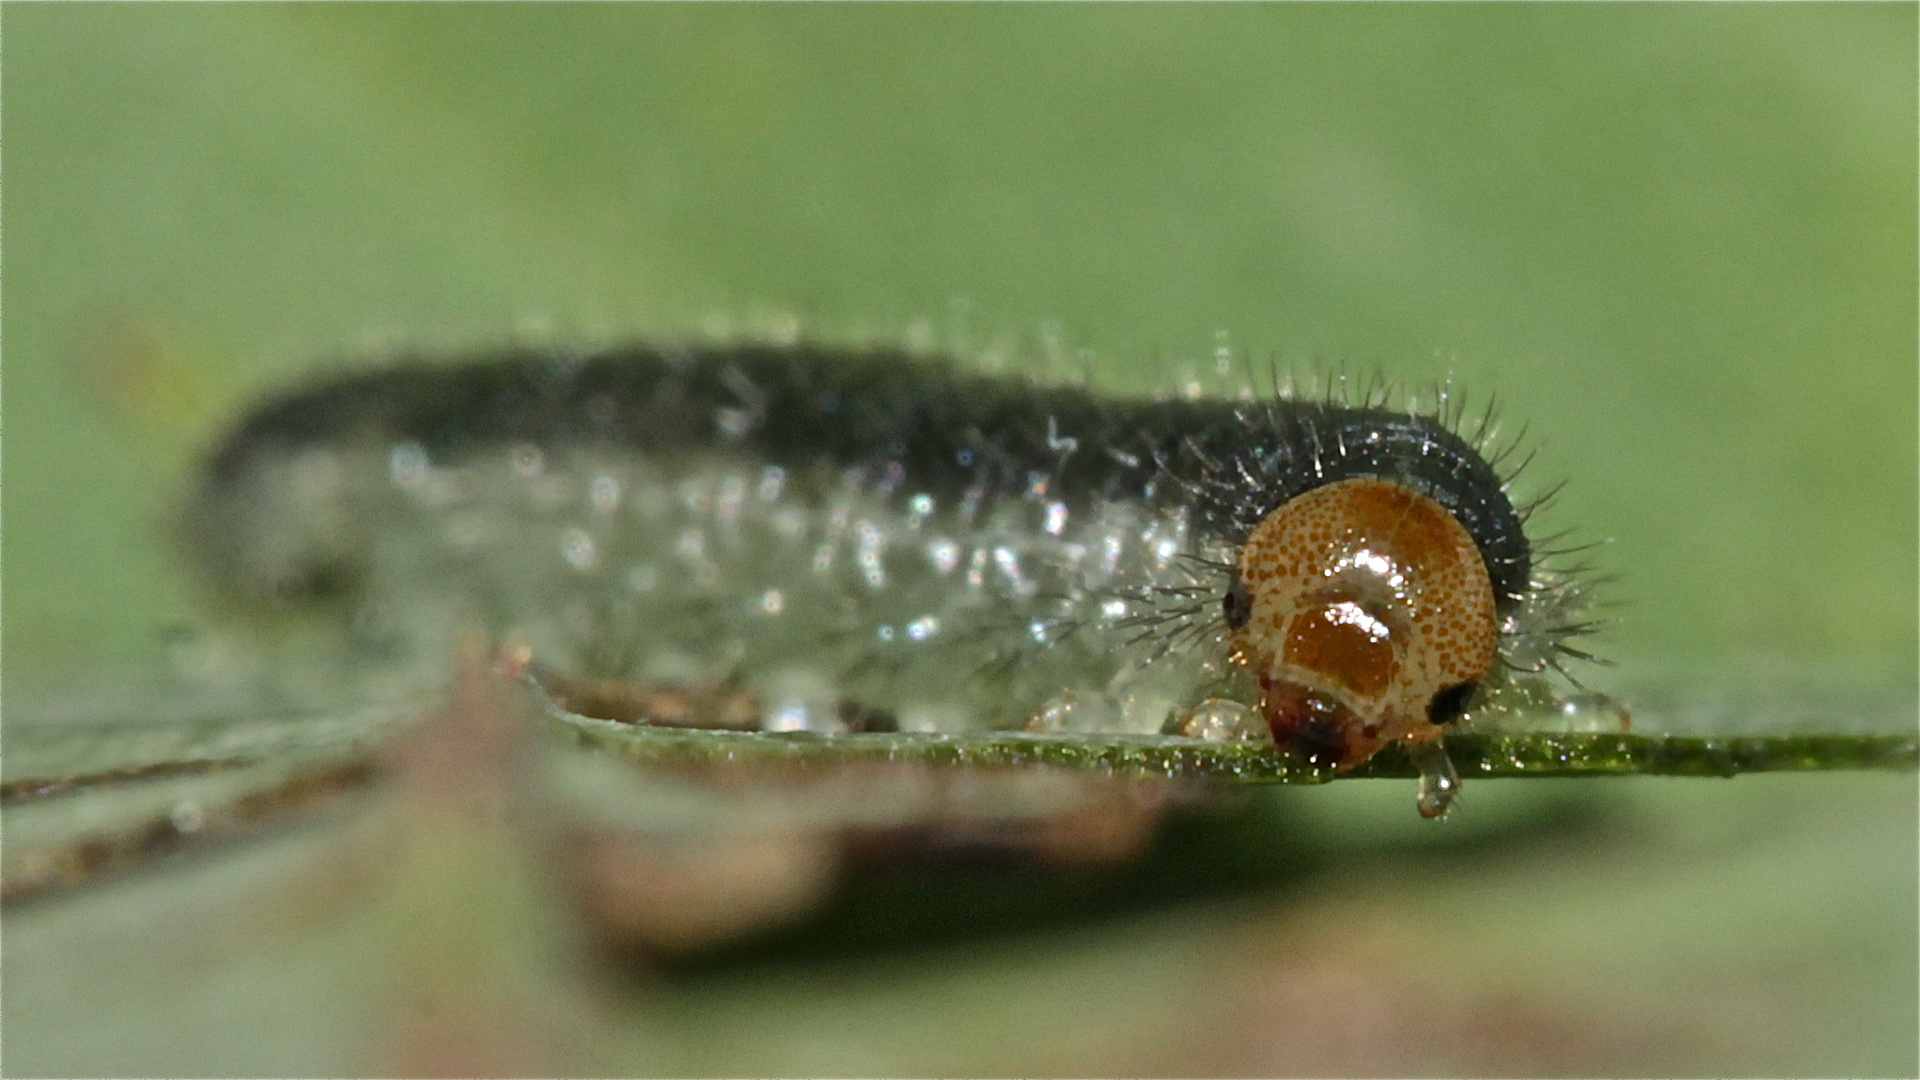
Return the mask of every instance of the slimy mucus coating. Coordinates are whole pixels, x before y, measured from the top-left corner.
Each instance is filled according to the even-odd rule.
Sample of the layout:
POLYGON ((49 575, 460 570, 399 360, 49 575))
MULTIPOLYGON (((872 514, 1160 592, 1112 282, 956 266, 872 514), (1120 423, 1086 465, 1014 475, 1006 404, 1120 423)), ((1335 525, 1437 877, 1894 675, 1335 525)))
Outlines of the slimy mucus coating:
POLYGON ((1375 393, 1152 399, 984 374, 896 351, 808 345, 636 346, 581 353, 531 349, 338 373, 263 402, 214 447, 181 523, 195 559, 224 593, 273 609, 323 609, 343 618, 345 673, 311 681, 333 688, 436 677, 464 626, 526 643, 543 669, 583 686, 630 685, 633 701, 753 700, 765 729, 845 732, 879 716, 903 730, 947 733, 1012 728, 1061 733, 1257 735, 1328 769, 1350 769, 1396 739, 1423 765, 1422 812, 1441 812, 1454 786, 1437 738, 1446 723, 1511 680, 1557 669, 1589 624, 1579 577, 1545 565, 1527 529, 1531 506, 1513 504, 1489 416, 1470 422, 1444 391, 1418 405, 1375 393))

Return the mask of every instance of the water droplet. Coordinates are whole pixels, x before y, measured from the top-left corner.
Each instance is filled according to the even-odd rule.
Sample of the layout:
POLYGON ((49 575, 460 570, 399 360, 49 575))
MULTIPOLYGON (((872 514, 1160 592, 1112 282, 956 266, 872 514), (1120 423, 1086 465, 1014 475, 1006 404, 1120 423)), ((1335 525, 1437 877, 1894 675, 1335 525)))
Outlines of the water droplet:
POLYGON ((509 454, 510 463, 514 472, 523 477, 531 478, 540 474, 544 469, 544 455, 539 447, 529 443, 520 443, 513 446, 509 454))
POLYGON ((1077 702, 1073 695, 1068 694, 1051 700, 1030 716, 1023 726, 1026 731, 1040 733, 1058 732, 1065 729, 1072 722, 1077 702))
POLYGON ((618 507, 621 495, 620 482, 610 475, 599 475, 591 481, 589 491, 589 501, 594 510, 600 513, 611 513, 618 507))
POLYGON ((745 437, 754 427, 754 417, 748 410, 730 407, 722 407, 715 410, 714 419, 716 429, 725 437, 732 440, 738 440, 745 437))
POLYGON ((1209 698, 1174 719, 1166 733, 1213 742, 1268 741, 1271 737, 1268 727, 1253 708, 1243 703, 1223 698, 1209 698))
POLYGON ((401 488, 416 488, 424 482, 431 463, 424 448, 418 442, 405 442, 394 445, 389 455, 389 471, 392 482, 401 488))
POLYGON ((1631 713, 1622 703, 1603 693, 1588 692, 1571 694, 1558 706, 1565 730, 1575 732, 1599 732, 1618 733, 1631 731, 1631 713))
POLYGON ((780 614, 784 606, 784 598, 782 592, 778 589, 769 589, 761 595, 758 607, 763 613, 770 616, 780 614))
POLYGON ((805 703, 796 701, 777 702, 769 713, 763 725, 764 730, 777 732, 788 731, 804 731, 810 728, 811 715, 805 703))
POLYGON ((1058 536, 1063 533, 1068 517, 1068 507, 1064 502, 1056 501, 1047 506, 1044 527, 1045 531, 1051 535, 1058 536))
POLYGON ((584 530, 576 527, 565 530, 561 538, 561 549, 564 560, 576 571, 585 572, 595 569, 598 564, 598 551, 593 537, 584 530))
POLYGON ((779 466, 769 466, 762 473, 758 486, 757 494, 761 501, 770 503, 778 500, 782 492, 786 475, 785 470, 779 466))
POLYGON ((863 520, 856 524, 856 560, 869 587, 876 590, 884 587, 886 580, 882 559, 884 538, 878 527, 870 522, 863 520))
POLYGON ((958 565, 960 554, 959 545, 948 539, 939 539, 929 543, 927 549, 929 559, 937 570, 942 574, 951 573, 958 565))
POLYGON ((1038 585, 1036 581, 1025 576, 1022 571, 1019 554, 1009 547, 1002 546, 994 549, 993 556, 996 564, 1007 581, 1012 585, 1014 595, 1023 598, 1030 598, 1038 592, 1038 585))
POLYGON ((939 621, 936 617, 929 615, 915 619, 907 625, 906 630, 909 638, 916 641, 923 641, 939 631, 939 621))
POLYGON ((1436 738, 1428 741, 1404 743, 1409 757, 1420 773, 1416 791, 1416 805, 1421 817, 1432 819, 1443 817, 1457 797, 1460 785, 1459 777, 1444 747, 1443 739, 1436 738))
POLYGON ((1112 702, 1100 694, 1081 695, 1071 689, 1053 698, 1031 715, 1022 727, 1029 732, 1089 732, 1113 730, 1119 720, 1112 702))

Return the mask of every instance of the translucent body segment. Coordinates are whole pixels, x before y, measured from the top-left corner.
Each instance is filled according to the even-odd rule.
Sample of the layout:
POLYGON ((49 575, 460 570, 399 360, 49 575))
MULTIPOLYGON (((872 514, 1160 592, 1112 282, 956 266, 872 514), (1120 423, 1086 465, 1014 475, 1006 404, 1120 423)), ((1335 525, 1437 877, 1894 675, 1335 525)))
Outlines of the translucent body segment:
MULTIPOLYGON (((845 716, 883 713, 903 730, 949 732, 1055 721, 1062 730, 1153 733, 1227 673, 1223 647, 1202 656, 1171 655, 1128 623, 1143 589, 1187 580, 1181 557, 1197 546, 1185 512, 1134 500, 1100 500, 1069 513, 1045 488, 950 500, 914 486, 915 472, 882 466, 786 468, 727 451, 644 456, 621 447, 566 448, 502 447, 443 463, 413 443, 301 450, 307 458, 330 457, 329 513, 360 535, 349 613, 357 633, 395 659, 418 661, 426 678, 465 626, 479 622, 526 648, 565 695, 596 703, 587 711, 632 720, 833 732, 849 729, 845 716), (720 723, 703 703, 757 702, 756 715, 720 723)), ((256 512, 245 518, 249 551, 285 564, 302 564, 335 534, 309 529, 309 518, 256 512)))

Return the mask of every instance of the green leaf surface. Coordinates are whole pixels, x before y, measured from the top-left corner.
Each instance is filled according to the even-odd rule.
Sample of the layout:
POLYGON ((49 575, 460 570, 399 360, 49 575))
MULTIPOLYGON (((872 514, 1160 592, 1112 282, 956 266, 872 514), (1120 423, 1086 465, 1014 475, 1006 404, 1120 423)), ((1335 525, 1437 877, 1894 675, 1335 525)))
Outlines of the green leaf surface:
MULTIPOLYGON (((1343 776, 1356 779, 1413 778, 1419 773, 1403 751, 1391 747, 1346 774, 1321 771, 1267 744, 1211 743, 1168 736, 863 734, 837 734, 700 731, 630 725, 563 714, 556 721, 583 746, 649 767, 712 766, 823 768, 858 762, 882 762, 933 766, 1042 767, 1095 770, 1121 777, 1196 779, 1252 783, 1317 784, 1343 776)), ((1462 776, 1560 778, 1580 776, 1734 776, 1742 773, 1858 769, 1912 769, 1920 764, 1920 739, 1911 734, 1794 734, 1717 737, 1709 736, 1531 732, 1448 736, 1445 746, 1462 776)))

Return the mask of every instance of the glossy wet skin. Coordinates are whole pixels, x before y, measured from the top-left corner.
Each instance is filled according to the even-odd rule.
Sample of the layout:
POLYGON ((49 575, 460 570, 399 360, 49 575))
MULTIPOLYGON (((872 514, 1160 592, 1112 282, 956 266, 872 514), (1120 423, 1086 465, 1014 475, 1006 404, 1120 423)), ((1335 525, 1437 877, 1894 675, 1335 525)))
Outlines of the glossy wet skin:
POLYGON ((1277 743, 1322 767, 1349 770, 1394 740, 1424 741, 1439 737, 1495 662, 1498 637, 1494 595, 1482 556, 1462 525, 1437 502, 1396 483, 1359 477, 1319 487, 1282 505, 1257 526, 1239 551, 1238 578, 1224 600, 1235 661, 1251 670, 1259 685, 1261 709, 1277 743))

